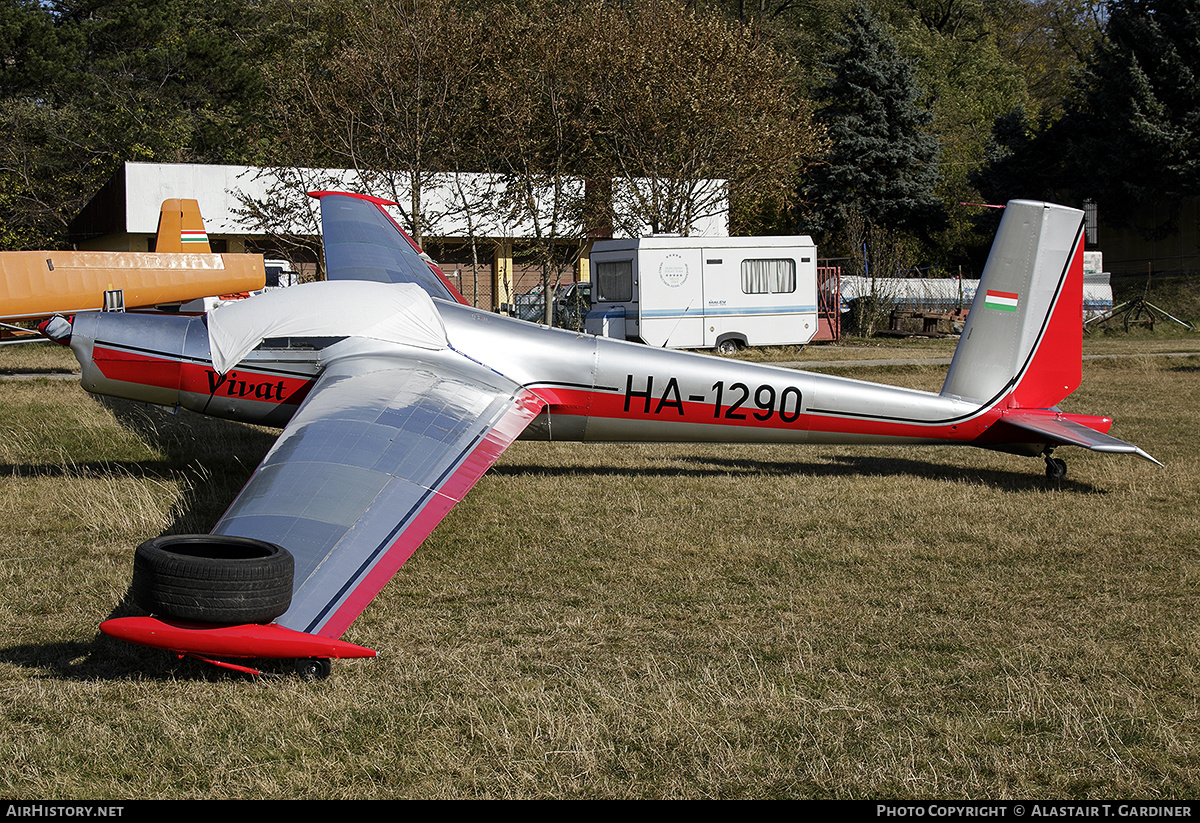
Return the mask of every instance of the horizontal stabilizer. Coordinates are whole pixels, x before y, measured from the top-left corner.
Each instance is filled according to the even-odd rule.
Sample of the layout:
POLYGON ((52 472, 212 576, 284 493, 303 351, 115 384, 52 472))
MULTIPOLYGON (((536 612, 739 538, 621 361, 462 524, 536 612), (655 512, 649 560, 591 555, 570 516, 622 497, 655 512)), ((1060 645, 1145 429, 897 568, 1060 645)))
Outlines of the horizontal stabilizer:
POLYGON ((1163 465, 1139 447, 1061 416, 1017 411, 1008 411, 1003 417, 1000 425, 1009 425, 1025 431, 1034 433, 1062 445, 1078 446, 1099 452, 1135 454, 1157 465, 1163 465))

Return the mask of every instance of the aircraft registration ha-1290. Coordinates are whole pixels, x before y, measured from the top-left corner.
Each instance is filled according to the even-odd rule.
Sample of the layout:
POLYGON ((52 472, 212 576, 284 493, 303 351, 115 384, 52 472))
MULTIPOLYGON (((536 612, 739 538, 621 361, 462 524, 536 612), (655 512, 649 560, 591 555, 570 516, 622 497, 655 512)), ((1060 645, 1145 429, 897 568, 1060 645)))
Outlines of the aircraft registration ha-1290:
POLYGON ((82 365, 82 386, 89 391, 283 428, 283 432, 210 534, 154 537, 136 550, 131 594, 151 616, 117 617, 100 626, 105 634, 252 673, 233 659, 292 658, 305 676, 327 676, 331 658, 374 657, 375 651, 340 640, 347 629, 431 531, 516 438, 591 441, 966 445, 1044 457, 1048 476, 1061 478, 1066 466, 1051 452, 1068 445, 1153 459, 1137 447, 1108 435, 1111 418, 1061 412, 1053 407, 1080 385, 1082 372, 1083 213, 1042 202, 1009 202, 943 388, 931 393, 674 350, 549 328, 471 308, 386 212, 389 202, 361 195, 319 192, 328 279, 220 306, 203 318, 81 313, 60 341, 70 345, 82 365))

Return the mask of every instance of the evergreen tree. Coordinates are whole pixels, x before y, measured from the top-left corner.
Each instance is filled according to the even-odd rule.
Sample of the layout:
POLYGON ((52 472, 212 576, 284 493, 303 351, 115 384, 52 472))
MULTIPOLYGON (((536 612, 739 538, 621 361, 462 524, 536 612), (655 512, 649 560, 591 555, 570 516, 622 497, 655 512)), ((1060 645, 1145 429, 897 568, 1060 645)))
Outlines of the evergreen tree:
POLYGON ((1149 238, 1174 232, 1181 198, 1200 195, 1200 0, 1112 0, 1103 36, 1076 84, 1076 95, 1061 119, 1048 126, 1022 117, 1019 112, 996 121, 991 161, 977 178, 983 195, 995 203, 1016 196, 1054 199, 1079 205, 1089 199, 1097 203, 1106 223, 1113 225, 1133 223, 1149 238), (1152 214, 1162 215, 1162 222, 1154 225, 1152 214))
MULTIPOLYGON (((1130 207, 1200 195, 1200 0, 1112 0, 1104 39, 1087 68, 1081 103, 1069 112, 1062 126, 1068 148, 1068 173, 1080 195, 1094 199, 1110 222, 1130 213, 1130 207)), ((1171 231, 1173 217, 1158 231, 1171 231)))
MULTIPOLYGON (((1033 117, 1023 106, 995 118, 985 164, 971 173, 971 181, 977 186, 984 202, 1002 204, 1011 199, 1037 199, 1063 202, 1075 199, 1072 194, 1064 190, 1063 159, 1066 152, 1061 132, 1047 125, 1046 117, 1033 117)), ((976 219, 991 232, 997 224, 994 214, 982 214, 976 219)))
POLYGON ((81 183, 81 161, 69 135, 78 134, 83 117, 80 109, 70 104, 79 81, 82 39, 75 30, 59 27, 53 10, 37 0, 0 0, 0 127, 7 137, 0 147, 0 248, 44 248, 55 239, 78 207, 78 202, 64 208, 63 202, 81 183))
POLYGON ((904 231, 929 229, 941 213, 934 191, 938 178, 938 143, 926 130, 933 116, 923 105, 912 66, 900 53, 878 19, 863 2, 849 11, 843 32, 836 34, 834 51, 821 63, 829 79, 815 91, 816 121, 824 126, 831 147, 805 183, 805 199, 811 209, 808 230, 823 231, 845 229, 847 215, 857 214, 870 235, 875 230, 904 231))
POLYGON ((202 5, 181 0, 0 0, 0 126, 8 137, 0 147, 0 248, 52 248, 64 244, 66 225, 124 161, 254 162, 263 142, 270 138, 269 125, 258 115, 264 95, 260 69, 268 57, 259 47, 265 24, 258 0, 206 0, 202 5))
POLYGON ((58 0, 61 26, 77 28, 86 40, 85 79, 78 90, 101 115, 99 127, 124 160, 142 159, 166 162, 234 162, 244 159, 262 125, 251 115, 263 95, 258 34, 265 23, 258 3, 249 0, 99 0, 58 0))

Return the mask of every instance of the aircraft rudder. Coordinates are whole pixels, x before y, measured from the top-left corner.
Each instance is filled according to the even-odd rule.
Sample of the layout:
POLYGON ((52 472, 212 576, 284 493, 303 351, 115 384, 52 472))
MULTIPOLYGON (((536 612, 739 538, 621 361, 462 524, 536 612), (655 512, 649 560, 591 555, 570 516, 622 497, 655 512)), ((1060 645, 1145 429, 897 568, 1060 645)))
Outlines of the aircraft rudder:
POLYGON ((162 202, 156 236, 154 251, 160 253, 173 253, 183 251, 179 239, 182 222, 182 210, 178 199, 167 199, 162 202))
POLYGON ((416 283, 434 298, 464 304, 468 303, 439 268, 387 210, 395 202, 372 196, 340 191, 316 191, 308 194, 320 202, 321 221, 327 280, 368 280, 397 283, 416 283))
POLYGON ((188 252, 206 254, 212 253, 209 240, 197 200, 191 199, 181 199, 180 203, 181 217, 180 242, 182 250, 188 252))
POLYGON ((1076 209, 1035 201, 1011 201, 1007 206, 941 394, 972 399, 991 406, 1003 400, 1010 407, 1045 408, 1055 405, 1078 387, 1081 377, 1082 339, 1082 287, 1083 213, 1076 209))
POLYGON ((212 252, 197 199, 186 199, 172 198, 163 201, 160 211, 160 216, 156 238, 155 251, 161 253, 179 253, 186 252, 208 254, 212 252))
POLYGON ((1070 253, 1062 287, 1055 299, 1054 305, 1029 366, 1012 393, 1010 406, 1023 408, 1050 408, 1064 399, 1077 389, 1082 381, 1083 291, 1083 239, 1081 226, 1074 252, 1070 253))

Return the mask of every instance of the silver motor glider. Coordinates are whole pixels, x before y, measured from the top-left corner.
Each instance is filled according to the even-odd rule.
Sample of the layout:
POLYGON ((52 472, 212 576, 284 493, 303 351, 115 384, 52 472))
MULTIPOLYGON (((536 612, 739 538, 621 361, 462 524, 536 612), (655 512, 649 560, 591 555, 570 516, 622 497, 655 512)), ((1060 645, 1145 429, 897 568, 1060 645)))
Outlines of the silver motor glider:
POLYGON ((1108 435, 1111 418, 1063 413, 1054 407, 1080 385, 1082 354, 1083 212, 1042 202, 1009 202, 943 388, 932 393, 665 349, 535 325, 463 305, 460 296, 388 215, 385 200, 343 193, 319 193, 329 280, 276 291, 217 308, 202 318, 119 314, 81 314, 54 335, 71 347, 82 365, 82 386, 89 391, 282 428, 282 434, 209 536, 160 537, 137 549, 133 593, 154 617, 117 617, 101 626, 110 635, 239 668, 221 658, 301 658, 308 674, 328 674, 328 658, 375 654, 338 639, 431 531, 514 440, 967 445, 1044 457, 1048 475, 1059 478, 1066 466, 1050 454, 1060 445, 1150 457, 1137 447, 1108 435))

